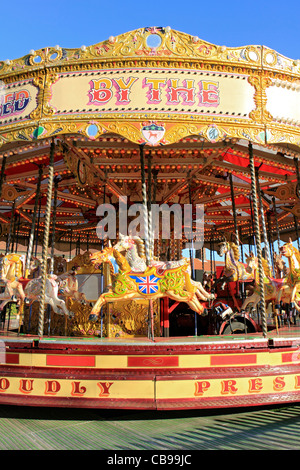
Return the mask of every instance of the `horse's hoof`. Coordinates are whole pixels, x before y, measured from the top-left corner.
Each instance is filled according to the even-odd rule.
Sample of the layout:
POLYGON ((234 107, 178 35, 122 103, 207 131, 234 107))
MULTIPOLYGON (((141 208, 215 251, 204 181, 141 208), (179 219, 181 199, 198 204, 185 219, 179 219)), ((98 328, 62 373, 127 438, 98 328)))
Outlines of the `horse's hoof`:
POLYGON ((30 302, 31 301, 27 298, 26 299, 25 297, 24 302, 27 306, 30 302))
POLYGON ((17 298, 14 294, 11 298, 12 301, 15 302, 17 301, 17 298))
POLYGON ((97 315, 93 314, 92 313, 89 317, 89 321, 93 322, 97 321, 98 317, 97 315))

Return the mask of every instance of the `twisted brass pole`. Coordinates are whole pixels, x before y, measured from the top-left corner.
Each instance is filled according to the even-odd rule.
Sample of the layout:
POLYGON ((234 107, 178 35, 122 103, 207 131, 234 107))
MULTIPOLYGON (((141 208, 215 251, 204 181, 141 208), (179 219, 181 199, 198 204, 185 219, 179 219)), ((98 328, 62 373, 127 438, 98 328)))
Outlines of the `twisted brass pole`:
MULTIPOLYGON (((144 146, 140 145, 140 153, 141 171, 142 185, 143 203, 145 234, 145 242, 146 262, 147 266, 150 266, 150 250, 149 229, 149 223, 148 208, 149 210, 147 199, 147 192, 145 176, 145 169, 144 158, 143 147, 144 146)), ((149 310, 148 333, 148 337, 154 340, 154 335, 153 312, 153 303, 152 299, 149 299, 149 310)), ((149 167, 148 170, 149 172, 149 167)))
POLYGON ((146 263, 148 267, 150 264, 150 254, 149 233, 148 212, 147 193, 145 177, 145 169, 144 158, 143 147, 144 146, 140 145, 140 152, 141 172, 142 186, 143 204, 143 208, 144 214, 143 215, 145 234, 145 245, 146 263))
POLYGON ((256 183, 257 187, 258 199, 260 210, 262 227, 263 237, 264 242, 265 246, 265 256, 270 270, 272 270, 272 266, 269 247, 268 244, 267 232, 266 227, 265 221, 264 210, 262 201, 262 197, 260 188, 259 177, 258 169, 257 168, 255 173, 256 177, 256 183))
POLYGON ((45 298, 47 275, 47 259, 49 239, 50 224, 51 214, 51 205, 53 184, 54 166, 54 142, 52 141, 50 148, 49 171, 48 179, 47 198, 45 218, 44 236, 42 254, 41 277, 42 281, 40 297, 39 308, 39 319, 38 332, 39 336, 43 336, 44 324, 44 318, 45 306, 44 302, 45 298))
POLYGON ((34 235, 36 226, 36 222, 38 207, 39 200, 40 196, 40 192, 41 182, 43 171, 42 167, 39 168, 39 173, 36 192, 35 203, 33 213, 31 229, 29 239, 28 247, 26 256, 26 260, 25 277, 26 279, 28 277, 30 265, 32 254, 34 242, 34 235))
POLYGON ((274 214, 276 225, 277 238, 278 248, 278 252, 280 249, 280 233, 278 221, 276 206, 275 198, 274 196, 272 197, 273 207, 274 214))
POLYGON ((233 184, 232 175, 230 172, 229 178, 230 182, 231 198, 232 204, 232 208, 234 220, 234 226, 236 238, 237 245, 240 245, 239 240, 239 235, 237 222, 237 218, 235 202, 234 191, 233 184))
POLYGON ((5 178, 5 173, 6 161, 7 157, 5 156, 3 156, 1 169, 0 180, 0 199, 2 194, 2 189, 5 178))
POLYGON ((51 256, 50 261, 50 271, 49 269, 50 274, 54 274, 54 257, 55 237, 56 220, 57 206, 57 196, 58 186, 58 182, 56 179, 55 184, 54 194, 53 211, 52 231, 51 256))
POLYGON ((262 325, 263 336, 266 337, 267 335, 267 328, 266 313, 265 302, 264 279, 264 272, 262 262, 262 256, 261 241, 259 221, 258 203, 257 198, 256 181, 255 164, 254 166, 253 149, 252 144, 253 143, 249 142, 249 159, 251 178, 251 190, 253 207, 254 219, 254 225, 256 241, 257 246, 258 266, 259 278, 260 300, 261 311, 262 325))

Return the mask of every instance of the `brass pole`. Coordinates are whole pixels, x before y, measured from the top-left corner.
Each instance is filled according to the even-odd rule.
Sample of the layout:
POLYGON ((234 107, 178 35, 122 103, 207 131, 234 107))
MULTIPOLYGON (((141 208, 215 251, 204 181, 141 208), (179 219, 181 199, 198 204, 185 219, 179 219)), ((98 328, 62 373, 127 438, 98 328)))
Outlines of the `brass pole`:
POLYGON ((150 255, 149 234, 148 212, 147 193, 145 175, 145 165, 144 158, 143 145, 140 145, 140 155, 141 171, 142 187, 143 205, 144 213, 143 220, 144 218, 145 240, 145 245, 146 263, 148 267, 150 264, 150 255))
POLYGON ((239 240, 239 234, 238 229, 237 218, 235 202, 234 191, 232 177, 232 175, 231 172, 229 176, 231 193, 232 206, 234 221, 234 225, 236 237, 236 241, 238 245, 240 245, 239 240))
POLYGON ((50 274, 54 274, 54 258, 55 238, 56 219, 57 211, 57 196, 58 186, 58 182, 56 179, 55 182, 54 196, 53 209, 53 213, 52 232, 51 253, 50 264, 50 274))
POLYGON ((259 172, 257 168, 256 168, 255 172, 256 176, 256 182, 258 195, 258 199, 260 210, 262 227, 263 237, 264 242, 265 246, 265 254, 270 271, 272 270, 272 266, 271 261, 270 252, 268 244, 267 232, 266 227, 265 221, 264 210, 262 200, 262 196, 260 188, 259 177, 259 172))
POLYGON ((6 161, 7 157, 5 155, 2 160, 1 172, 0 177, 0 199, 2 194, 2 189, 5 178, 5 171, 6 161))
POLYGON ((39 173, 36 192, 35 203, 33 213, 31 229, 29 237, 28 249, 27 250, 26 259, 25 278, 27 278, 29 274, 29 271, 32 254, 34 242, 34 235, 36 226, 36 222, 38 207, 39 200, 40 196, 40 192, 41 182, 43 171, 42 167, 39 168, 39 173))
POLYGON ((257 195, 256 182, 256 178, 252 144, 253 143, 249 142, 249 159, 251 178, 251 190, 253 207, 254 219, 254 223, 255 235, 257 247, 258 265, 259 277, 260 299, 262 326, 263 336, 266 337, 267 335, 267 326, 266 313, 265 302, 264 279, 264 272, 262 262, 262 258, 261 239, 259 223, 259 217, 257 195))
MULTIPOLYGON (((146 262, 147 266, 150 266, 150 255, 149 224, 148 205, 147 196, 147 192, 145 176, 145 167, 143 147, 144 146, 140 145, 140 154, 141 172, 142 184, 143 206, 144 214, 143 214, 145 233, 145 242, 146 262)), ((151 298, 149 301, 149 318, 148 337, 154 340, 154 333, 153 302, 151 298)))
POLYGON ((38 333, 41 338, 43 336, 44 324, 44 318, 45 306, 44 302, 45 298, 47 275, 47 257, 48 251, 49 237, 51 214, 51 205, 53 184, 54 166, 54 142, 52 141, 50 148, 49 170, 48 179, 47 198, 45 218, 44 236, 42 254, 41 277, 42 283, 41 288, 41 292, 39 306, 39 318, 38 333))

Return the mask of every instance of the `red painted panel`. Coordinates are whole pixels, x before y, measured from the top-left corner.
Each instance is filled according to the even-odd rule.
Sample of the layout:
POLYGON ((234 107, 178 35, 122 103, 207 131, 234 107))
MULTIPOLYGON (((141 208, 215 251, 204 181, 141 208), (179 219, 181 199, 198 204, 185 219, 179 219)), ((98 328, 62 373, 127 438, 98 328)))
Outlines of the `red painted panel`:
POLYGON ((55 355, 47 355, 46 364, 49 366, 58 366, 69 367, 67 366, 74 367, 95 367, 95 357, 93 356, 77 356, 55 355))
POLYGON ((290 362, 298 362, 300 358, 300 353, 298 349, 297 351, 291 352, 282 353, 282 361, 283 363, 290 362))
POLYGON ((256 364, 257 360, 257 355, 255 354, 246 354, 236 355, 231 355, 225 356, 221 355, 213 356, 211 358, 211 365, 214 366, 237 365, 256 364))
POLYGON ((138 356, 134 356, 132 357, 128 357, 128 367, 149 367, 153 368, 158 367, 178 367, 179 363, 179 359, 178 356, 150 356, 144 357, 138 356))
POLYGON ((6 363, 9 364, 19 364, 19 354, 15 353, 9 353, 11 354, 6 354, 6 363))

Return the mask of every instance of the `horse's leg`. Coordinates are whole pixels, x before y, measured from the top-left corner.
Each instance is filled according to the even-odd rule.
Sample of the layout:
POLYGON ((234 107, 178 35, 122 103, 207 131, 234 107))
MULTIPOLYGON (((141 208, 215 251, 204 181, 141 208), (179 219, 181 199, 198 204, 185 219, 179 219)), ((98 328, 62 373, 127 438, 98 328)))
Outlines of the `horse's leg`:
POLYGON ((207 291, 206 290, 200 282, 195 281, 191 280, 192 285, 196 286, 197 287, 197 291, 196 292, 199 299, 204 301, 209 300, 211 300, 215 298, 215 295, 207 291))
POLYGON ((106 297, 107 297, 107 293, 103 293, 98 299, 93 307, 89 317, 89 321, 97 321, 99 314, 100 311, 103 305, 107 302, 106 297))
POLYGON ((195 294, 191 295, 187 295, 188 299, 183 298, 182 296, 177 295, 172 291, 167 291, 166 290, 165 295, 166 296, 173 300, 180 302, 184 302, 188 304, 191 308, 191 309, 195 311, 199 314, 201 315, 203 313, 204 309, 203 305, 200 303, 195 294))
POLYGON ((202 314, 204 310, 204 306, 200 303, 196 296, 193 297, 193 298, 188 301, 187 300, 187 304, 191 307, 190 308, 200 315, 202 314))
POLYGON ((4 290, 7 290, 9 294, 10 298, 10 299, 15 300, 16 300, 15 297, 16 297, 14 293, 14 290, 11 284, 12 284, 12 281, 7 281, 6 284, 6 289, 4 290))
POLYGON ((110 299, 114 302, 125 300, 128 300, 136 297, 140 299, 140 295, 139 293, 134 291, 130 293, 127 293, 125 297, 124 295, 117 297, 112 297, 109 295, 113 292, 111 291, 102 294, 97 301, 93 307, 91 313, 89 317, 89 321, 97 321, 100 312, 103 305, 108 302, 109 298, 110 299))
POLYGON ((259 300, 259 297, 257 293, 253 293, 252 295, 246 298, 242 305, 241 310, 246 310, 247 307, 249 303, 257 304, 259 300))
POLYGON ((9 301, 10 300, 6 299, 0 304, 0 312, 3 310, 5 306, 9 301))
POLYGON ((16 288, 22 301, 24 302, 25 300, 25 295, 22 284, 20 283, 18 283, 16 288))

